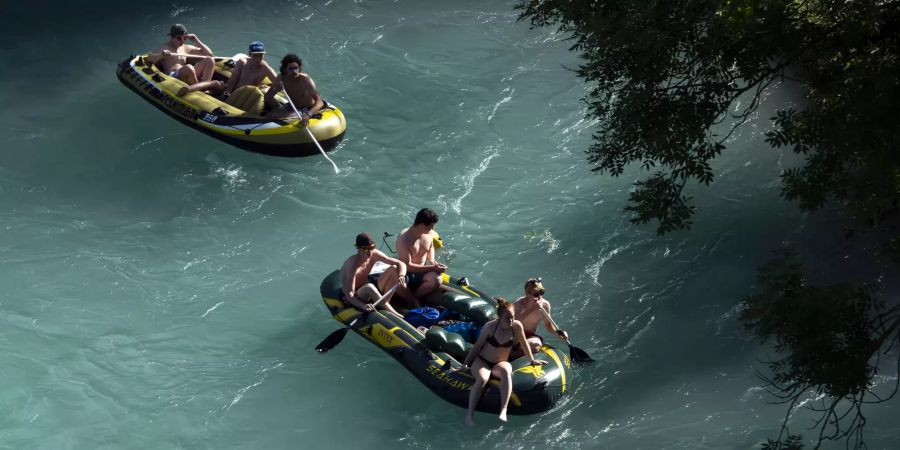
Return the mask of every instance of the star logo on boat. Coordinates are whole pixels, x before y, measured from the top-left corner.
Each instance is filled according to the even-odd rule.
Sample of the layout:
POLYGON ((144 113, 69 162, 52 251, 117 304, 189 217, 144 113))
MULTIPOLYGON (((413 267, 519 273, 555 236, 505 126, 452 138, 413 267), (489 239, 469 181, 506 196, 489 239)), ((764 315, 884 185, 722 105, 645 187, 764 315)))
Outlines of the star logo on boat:
POLYGON ((543 377, 545 373, 540 365, 529 365, 518 369, 514 372, 519 372, 532 374, 536 379, 543 377))

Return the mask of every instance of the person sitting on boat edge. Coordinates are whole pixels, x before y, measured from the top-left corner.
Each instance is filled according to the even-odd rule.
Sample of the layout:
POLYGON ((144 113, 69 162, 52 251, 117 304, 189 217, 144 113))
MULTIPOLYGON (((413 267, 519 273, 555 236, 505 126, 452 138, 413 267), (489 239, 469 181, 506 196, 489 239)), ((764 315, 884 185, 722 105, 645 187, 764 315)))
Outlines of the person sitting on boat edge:
MULTIPOLYGON (((275 80, 277 76, 274 70, 264 59, 266 53, 264 45, 261 41, 253 41, 248 48, 249 57, 243 55, 235 60, 235 66, 227 84, 214 80, 194 84, 180 89, 177 95, 182 96, 190 92, 203 91, 215 95, 222 94, 221 98, 226 99, 236 90, 245 86, 252 86, 261 88, 267 77, 270 81, 275 80)), ((263 91, 259 89, 257 95, 261 103, 263 96, 263 91)))
POLYGON ((168 41, 162 44, 158 52, 150 55, 148 59, 155 64, 164 72, 190 85, 203 81, 208 81, 212 79, 215 63, 212 50, 198 39, 195 34, 189 34, 185 26, 181 24, 173 24, 170 29, 168 41), (179 56, 175 54, 185 54, 196 55, 200 60, 194 64, 188 64, 185 56, 179 56), (189 40, 195 42, 198 46, 184 44, 189 40))
POLYGON ((282 105, 276 100, 275 95, 280 91, 284 90, 300 113, 300 119, 304 125, 308 124, 309 118, 318 113, 325 105, 319 95, 314 82, 310 76, 301 72, 302 66, 302 60, 295 54, 286 54, 281 62, 280 72, 274 81, 271 88, 266 92, 265 99, 266 107, 272 110, 265 116, 280 119, 296 117, 296 113, 289 103, 282 105))
POLYGON ((545 289, 540 278, 530 278, 524 284, 525 295, 517 299, 514 304, 516 315, 523 325, 525 334, 532 352, 538 352, 543 345, 544 339, 536 333, 539 324, 543 319, 545 328, 550 332, 558 334, 562 339, 568 342, 568 334, 563 330, 554 328, 553 324, 543 316, 545 315, 539 310, 543 309, 549 317, 550 316, 551 306, 550 302, 542 297, 546 290, 545 289))
MULTIPOLYGON (((390 257, 375 248, 376 244, 368 233, 363 232, 356 236, 355 246, 358 252, 351 256, 343 263, 340 274, 341 284, 345 300, 353 306, 367 312, 371 312, 375 308, 370 304, 379 299, 382 295, 378 288, 369 281, 369 275, 376 262, 380 262, 393 266, 381 277, 393 277, 393 282, 388 284, 385 278, 386 290, 398 283, 404 287, 406 283, 406 265, 401 261, 390 257)), ((395 309, 391 306, 389 297, 379 304, 377 307, 398 315, 395 309)))
POLYGON ((509 362, 511 349, 517 343, 532 365, 545 365, 547 361, 534 359, 526 339, 522 323, 515 319, 516 314, 513 305, 503 298, 494 298, 497 302, 497 318, 485 324, 478 339, 467 355, 460 370, 465 370, 469 367, 474 378, 474 382, 470 389, 468 409, 466 417, 466 424, 470 426, 474 425, 473 415, 478 402, 481 398, 483 388, 492 375, 498 378, 500 382, 500 405, 499 420, 507 422, 507 407, 512 391, 512 367, 509 362))
POLYGON ((545 328, 550 332, 558 335, 567 343, 569 338, 567 332, 559 328, 555 328, 553 323, 547 319, 541 311, 542 308, 548 318, 550 316, 552 306, 550 302, 542 297, 546 292, 540 277, 527 279, 524 285, 525 295, 516 300, 514 305, 518 316, 523 324, 526 336, 531 347, 532 351, 538 351, 543 344, 544 340, 537 332, 538 325, 543 320, 545 328))
POLYGON ((407 282, 407 289, 397 290, 400 295, 415 307, 419 307, 421 302, 428 304, 435 304, 434 294, 440 293, 441 281, 441 274, 446 271, 447 266, 435 261, 434 227, 438 221, 438 215, 429 208, 423 208, 416 214, 413 225, 401 231, 396 239, 397 258, 406 263, 408 269, 407 282))

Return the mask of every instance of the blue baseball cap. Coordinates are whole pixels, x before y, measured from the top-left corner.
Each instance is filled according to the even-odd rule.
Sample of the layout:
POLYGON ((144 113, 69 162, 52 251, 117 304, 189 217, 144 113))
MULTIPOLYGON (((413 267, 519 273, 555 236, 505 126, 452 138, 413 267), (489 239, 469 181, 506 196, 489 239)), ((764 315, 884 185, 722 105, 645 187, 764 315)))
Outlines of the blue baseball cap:
POLYGON ((249 46, 249 53, 266 53, 265 50, 263 43, 259 41, 253 41, 249 46))

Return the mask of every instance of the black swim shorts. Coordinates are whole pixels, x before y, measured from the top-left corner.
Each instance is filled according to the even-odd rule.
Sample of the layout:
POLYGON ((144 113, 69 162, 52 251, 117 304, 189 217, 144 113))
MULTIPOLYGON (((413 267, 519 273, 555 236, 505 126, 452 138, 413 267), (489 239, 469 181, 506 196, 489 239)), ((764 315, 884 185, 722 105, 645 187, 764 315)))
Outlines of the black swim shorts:
POLYGON ((414 292, 423 284, 425 272, 408 272, 406 275, 407 287, 410 291, 414 292))

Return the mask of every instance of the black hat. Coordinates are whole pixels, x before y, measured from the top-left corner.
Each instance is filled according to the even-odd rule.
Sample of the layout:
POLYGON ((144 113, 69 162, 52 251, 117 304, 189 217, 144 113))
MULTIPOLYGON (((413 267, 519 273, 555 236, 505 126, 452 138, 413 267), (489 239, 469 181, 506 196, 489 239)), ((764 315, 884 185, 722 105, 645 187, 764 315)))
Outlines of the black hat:
POLYGON ((169 34, 171 37, 180 36, 188 34, 187 31, 186 27, 182 24, 175 24, 171 26, 169 34))
POLYGON ((375 242, 369 234, 365 232, 356 235, 356 242, 355 246, 358 248, 370 248, 376 246, 375 242))

